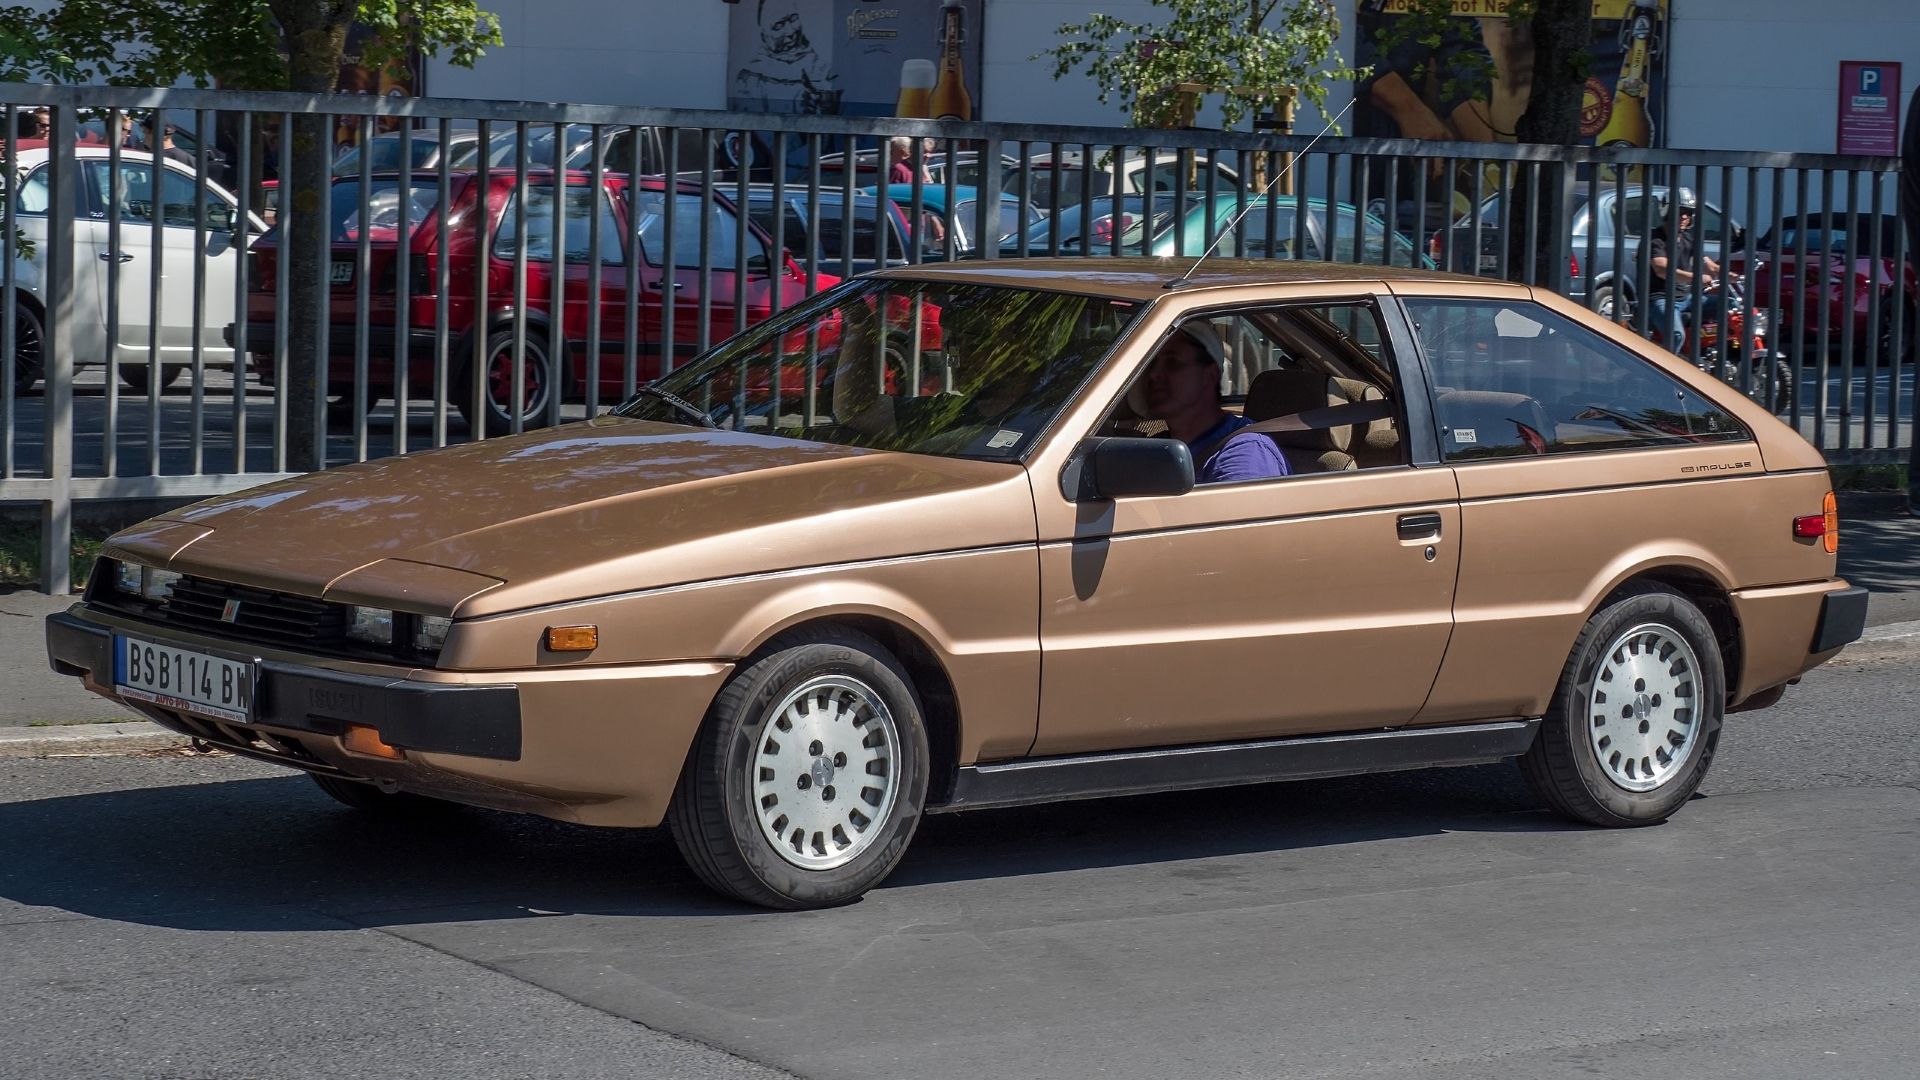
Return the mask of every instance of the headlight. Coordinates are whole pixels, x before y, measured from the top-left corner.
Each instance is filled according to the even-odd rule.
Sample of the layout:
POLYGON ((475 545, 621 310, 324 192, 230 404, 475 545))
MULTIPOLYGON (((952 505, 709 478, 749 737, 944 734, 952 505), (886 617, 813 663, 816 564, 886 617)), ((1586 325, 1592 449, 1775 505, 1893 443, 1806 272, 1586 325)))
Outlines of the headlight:
POLYGON ((351 610, 347 637, 353 640, 380 645, 391 645, 393 640, 393 630, 394 612, 388 609, 354 606, 351 610))
POLYGON ((118 562, 115 568, 114 590, 130 596, 137 596, 151 602, 161 602, 169 597, 173 584, 183 576, 177 572, 162 570, 128 562, 118 562))
POLYGON ((145 567, 141 590, 142 596, 149 601, 159 602, 169 598, 174 583, 182 577, 181 573, 145 567))
POLYGON ((437 652, 443 647, 451 625, 451 619, 444 617, 420 615, 415 618, 412 646, 415 650, 426 652, 437 652))

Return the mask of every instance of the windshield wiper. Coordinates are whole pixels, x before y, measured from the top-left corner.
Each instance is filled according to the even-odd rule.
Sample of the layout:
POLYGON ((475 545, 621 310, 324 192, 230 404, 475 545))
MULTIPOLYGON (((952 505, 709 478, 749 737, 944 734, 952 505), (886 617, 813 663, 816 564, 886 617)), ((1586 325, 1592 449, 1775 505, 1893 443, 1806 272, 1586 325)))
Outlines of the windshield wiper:
POLYGON ((704 427, 711 429, 718 429, 719 425, 706 411, 667 391, 651 384, 638 386, 635 392, 658 398, 683 413, 694 418, 704 427))

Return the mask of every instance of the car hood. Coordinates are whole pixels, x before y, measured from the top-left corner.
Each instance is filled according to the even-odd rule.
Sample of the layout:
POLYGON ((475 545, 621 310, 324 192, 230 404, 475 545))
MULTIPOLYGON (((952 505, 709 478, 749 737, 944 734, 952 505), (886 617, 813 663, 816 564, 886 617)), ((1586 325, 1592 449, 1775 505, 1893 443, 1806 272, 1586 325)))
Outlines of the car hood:
POLYGON ((329 470, 194 504, 123 535, 117 549, 150 560, 157 552, 140 549, 140 535, 170 537, 164 563, 174 570, 306 595, 366 603, 369 582, 421 582, 420 607, 478 615, 611 593, 787 569, 1035 540, 1031 489, 1018 465, 878 451, 605 417, 594 421, 329 470))

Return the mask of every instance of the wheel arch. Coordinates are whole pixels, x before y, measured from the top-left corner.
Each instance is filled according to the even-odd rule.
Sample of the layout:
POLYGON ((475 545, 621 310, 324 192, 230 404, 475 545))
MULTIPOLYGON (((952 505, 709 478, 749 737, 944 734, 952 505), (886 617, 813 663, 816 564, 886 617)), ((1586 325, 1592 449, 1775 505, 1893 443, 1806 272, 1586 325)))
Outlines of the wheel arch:
POLYGON ((764 630, 742 654, 751 655, 783 635, 801 629, 826 626, 840 626, 871 637, 894 655, 906 669, 923 706, 931 758, 928 773, 927 805, 939 805, 949 798, 960 762, 961 720, 956 689, 940 650, 933 644, 934 635, 902 618, 896 612, 862 606, 797 613, 764 630))
POLYGON ((1721 656, 1729 707, 1737 702, 1734 688, 1739 685, 1743 659, 1742 631, 1727 584, 1700 566, 1678 563, 1645 566, 1611 585, 1589 612, 1589 619, 1629 585, 1643 582, 1661 585, 1680 593, 1700 608, 1714 630, 1717 648, 1721 656))

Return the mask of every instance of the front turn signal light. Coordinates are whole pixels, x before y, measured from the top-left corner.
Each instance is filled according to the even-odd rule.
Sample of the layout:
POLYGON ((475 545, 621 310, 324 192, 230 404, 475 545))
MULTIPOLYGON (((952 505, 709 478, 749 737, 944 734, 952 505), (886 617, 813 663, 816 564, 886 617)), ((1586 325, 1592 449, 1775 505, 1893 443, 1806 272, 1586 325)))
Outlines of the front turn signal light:
POLYGON ((343 740, 347 750, 354 753, 393 760, 404 759, 404 751, 383 741, 376 728, 362 725, 349 725, 346 729, 343 740))
POLYGON ((550 627, 546 629, 546 646, 551 652, 579 652, 590 651, 598 647, 598 626, 590 625, 550 627))

